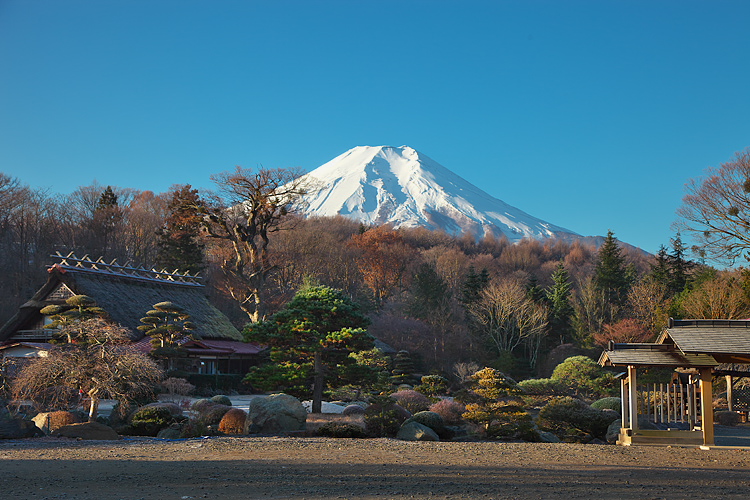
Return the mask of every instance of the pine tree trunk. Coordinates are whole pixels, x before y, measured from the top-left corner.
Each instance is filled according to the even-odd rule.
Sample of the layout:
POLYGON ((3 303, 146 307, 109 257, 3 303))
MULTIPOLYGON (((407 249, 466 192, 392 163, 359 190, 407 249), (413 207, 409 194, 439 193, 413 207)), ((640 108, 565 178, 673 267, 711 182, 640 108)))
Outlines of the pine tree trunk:
POLYGON ((322 405, 323 389, 324 377, 322 357, 322 352, 316 351, 314 358, 314 386, 313 390, 312 413, 322 413, 322 405))
POLYGON ((91 422, 95 422, 98 415, 99 402, 100 403, 98 396, 96 394, 97 390, 93 390, 88 393, 90 399, 90 403, 88 421, 91 422))

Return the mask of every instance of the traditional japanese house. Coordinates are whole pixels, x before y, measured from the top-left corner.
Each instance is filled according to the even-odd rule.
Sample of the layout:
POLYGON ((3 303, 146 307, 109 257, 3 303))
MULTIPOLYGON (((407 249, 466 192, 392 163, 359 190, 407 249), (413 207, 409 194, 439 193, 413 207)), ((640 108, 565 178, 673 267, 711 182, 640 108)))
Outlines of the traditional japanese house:
POLYGON ((627 373, 621 380, 622 422, 618 443, 622 445, 638 444, 693 445, 714 446, 713 381, 715 375, 727 375, 729 407, 732 405, 732 374, 719 369, 727 363, 750 364, 750 320, 670 320, 669 326, 660 335, 655 343, 610 343, 598 362, 604 366, 626 367, 627 373), (675 377, 671 383, 638 385, 637 374, 638 368, 665 367, 673 368, 681 373, 682 377, 675 377))
POLYGON ((54 331, 43 327, 50 321, 39 310, 50 304, 60 304, 73 295, 86 295, 94 299, 97 305, 106 311, 110 320, 129 330, 134 344, 144 351, 150 351, 149 339, 138 329, 141 318, 159 302, 168 301, 178 305, 185 310, 196 327, 193 332, 199 340, 185 345, 188 358, 188 371, 206 374, 243 374, 257 362, 258 354, 265 350, 261 345, 242 343, 242 335, 221 312, 208 302, 200 277, 185 274, 124 266, 84 257, 79 259, 72 254, 58 255, 59 261, 48 269, 49 276, 47 281, 30 300, 23 304, 18 311, 0 330, 0 351, 9 356, 19 353, 27 357, 34 354, 28 349, 48 344, 54 331))

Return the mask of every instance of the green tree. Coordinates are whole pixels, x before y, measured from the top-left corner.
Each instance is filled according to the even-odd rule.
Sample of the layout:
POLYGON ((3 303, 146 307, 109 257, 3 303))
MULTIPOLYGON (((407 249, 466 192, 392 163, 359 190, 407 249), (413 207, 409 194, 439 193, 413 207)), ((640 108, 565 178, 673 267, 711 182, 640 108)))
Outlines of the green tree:
POLYGON ((412 298, 408 306, 408 310, 414 317, 425 320, 429 320, 436 315, 445 315, 449 313, 448 309, 449 307, 448 303, 451 294, 446 283, 438 274, 433 265, 426 263, 422 263, 413 277, 411 290, 412 298))
POLYGON ((57 330, 53 333, 53 343, 70 343, 77 342, 81 335, 79 325, 84 321, 98 317, 103 318, 107 316, 106 311, 96 305, 95 301, 91 297, 84 295, 75 295, 66 299, 65 304, 58 304, 46 306, 40 310, 41 314, 48 316, 51 322, 44 326, 47 329, 57 330))
POLYGON ((271 360, 288 374, 290 366, 304 369, 308 372, 312 366, 313 380, 312 411, 317 413, 321 411, 323 391, 326 379, 326 368, 343 354, 370 349, 374 343, 372 338, 364 329, 370 322, 360 311, 357 305, 340 291, 326 286, 314 286, 301 289, 285 307, 266 321, 248 324, 244 332, 245 340, 272 346, 271 360))
POLYGON ((470 266, 465 280, 462 287, 461 302, 466 306, 476 302, 480 299, 481 292, 486 288, 490 281, 490 277, 486 268, 483 268, 481 272, 477 273, 474 266, 470 266))
POLYGON ((606 300, 610 307, 610 317, 624 305, 630 284, 629 272, 617 240, 612 231, 608 231, 606 239, 599 250, 593 278, 596 289, 604 294, 606 300))
POLYGON ((551 276, 553 283, 546 291, 546 297, 550 307, 549 324, 550 334, 556 336, 560 339, 560 345, 572 341, 574 309, 571 303, 571 296, 572 286, 568 272, 564 266, 563 262, 559 262, 557 267, 551 276))
POLYGON ((191 208, 197 205, 199 201, 198 191, 189 185, 185 185, 174 188, 172 195, 167 207, 168 213, 165 219, 163 227, 158 231, 158 251, 156 265, 168 270, 178 270, 184 272, 196 273, 205 269, 203 252, 204 246, 200 240, 201 220, 196 216, 196 212, 191 208))

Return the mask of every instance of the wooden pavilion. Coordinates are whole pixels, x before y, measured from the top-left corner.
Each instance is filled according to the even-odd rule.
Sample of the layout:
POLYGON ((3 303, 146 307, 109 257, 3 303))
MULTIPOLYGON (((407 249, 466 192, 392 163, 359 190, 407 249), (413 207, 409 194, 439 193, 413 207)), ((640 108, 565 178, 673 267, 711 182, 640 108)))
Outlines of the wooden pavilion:
MULTIPOLYGON (((669 325, 660 335, 655 343, 611 343, 601 356, 599 362, 602 366, 619 366, 627 370, 621 381, 622 424, 618 440, 619 445, 645 444, 714 446, 713 378, 722 363, 750 363, 750 320, 670 320, 669 325), (638 385, 637 369, 650 367, 672 367, 680 374, 667 384, 638 385)), ((729 404, 731 408, 732 374, 727 374, 729 404)))

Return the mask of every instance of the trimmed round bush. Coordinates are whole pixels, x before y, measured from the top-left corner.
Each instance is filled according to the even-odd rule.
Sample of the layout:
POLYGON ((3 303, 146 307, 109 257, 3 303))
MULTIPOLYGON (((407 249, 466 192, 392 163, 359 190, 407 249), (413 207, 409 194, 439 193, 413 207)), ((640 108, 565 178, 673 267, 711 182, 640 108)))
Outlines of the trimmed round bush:
POLYGON ((404 422, 404 425, 411 422, 416 422, 432 429, 439 435, 445 432, 445 423, 442 417, 438 413, 430 411, 422 411, 415 414, 404 422))
POLYGON ((226 406, 233 406, 229 397, 225 395, 216 395, 212 397, 211 396, 210 401, 211 401, 218 404, 226 406))
POLYGON ((143 408, 156 407, 169 409, 171 416, 182 416, 183 412, 179 405, 169 402, 157 402, 151 403, 143 406, 143 408))
POLYGON ((129 425, 119 433, 129 434, 127 435, 150 436, 155 437, 161 429, 169 427, 175 420, 168 408, 160 407, 143 407, 138 410, 132 415, 129 425))
POLYGON ((548 396, 549 395, 563 395, 566 387, 559 380, 549 379, 527 379, 518 383, 518 386, 523 390, 525 394, 532 395, 548 396))
POLYGON ((571 397, 559 397, 549 402, 545 407, 540 410, 537 424, 540 429, 552 432, 562 439, 575 441, 582 440, 589 440, 588 436, 602 439, 606 437, 607 429, 611 423, 619 417, 615 411, 603 411, 591 407, 581 400, 571 397))
POLYGON ((621 398, 617 397, 606 397, 596 401, 591 404, 591 407, 596 409, 603 410, 607 409, 617 411, 617 412, 621 411, 621 398))
POLYGON ((237 435, 244 433, 244 429, 247 416, 246 412, 238 408, 230 408, 221 419, 219 426, 219 431, 225 434, 237 435))
POLYGON ((205 411, 209 408, 218 404, 208 399, 199 399, 193 403, 191 409, 201 413, 205 411))
POLYGON ((359 426, 351 424, 339 422, 328 422, 319 428, 317 431, 318 436, 337 438, 362 438, 366 437, 366 431, 359 426))
POLYGON ((426 411, 431 404, 430 398, 414 390, 400 390, 390 395, 390 398, 394 400, 400 406, 404 408, 413 414, 422 411, 426 411))
POLYGON ((353 404, 355 405, 349 405, 345 407, 342 413, 345 416, 365 415, 365 408, 359 405, 353 404))
POLYGON ((740 423, 741 419, 740 414, 734 411, 719 411, 715 413, 716 422, 720 425, 727 426, 735 426, 740 423))
POLYGON ((433 412, 441 416, 445 424, 454 426, 459 425, 463 422, 462 414, 466 412, 466 406, 456 401, 448 400, 442 400, 436 403, 435 403, 429 407, 429 411, 433 412))
POLYGON ((200 413, 200 420, 207 425, 215 425, 219 424, 223 418, 232 408, 232 407, 219 404, 214 404, 214 405, 201 412, 200 413))

